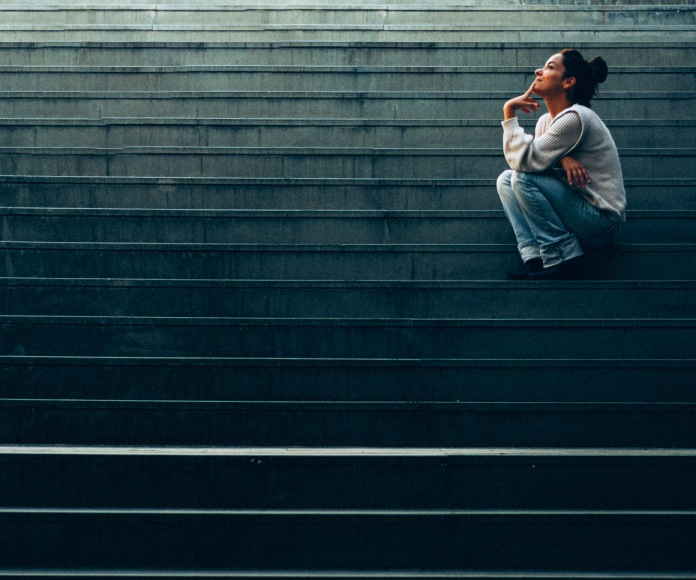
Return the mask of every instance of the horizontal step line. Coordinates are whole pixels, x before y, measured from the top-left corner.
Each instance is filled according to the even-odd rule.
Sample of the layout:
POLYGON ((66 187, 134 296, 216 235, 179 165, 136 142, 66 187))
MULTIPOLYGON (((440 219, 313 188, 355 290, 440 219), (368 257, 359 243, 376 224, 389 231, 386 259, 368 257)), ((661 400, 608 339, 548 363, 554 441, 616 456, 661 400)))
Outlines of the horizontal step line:
MULTIPOLYGON (((180 146, 128 146, 120 147, 0 147, 0 155, 77 155, 90 156, 147 154, 166 155, 194 155, 198 156, 219 155, 254 155, 305 156, 309 155, 342 156, 350 155, 357 156, 421 156, 430 157, 445 156, 468 157, 491 157, 500 158, 502 154, 500 148, 406 148, 352 147, 202 147, 180 146)), ((626 148, 619 148, 619 155, 641 157, 690 157, 696 155, 696 148, 626 148)))
MULTIPOLYGON (((281 177, 275 178, 255 177, 197 177, 95 176, 73 175, 69 176, 57 175, 0 175, 0 183, 52 183, 98 184, 102 183, 111 185, 118 184, 176 185, 181 184, 188 186, 197 185, 261 185, 312 186, 316 185, 341 186, 395 186, 399 187, 412 186, 451 186, 455 187, 476 186, 494 186, 497 178, 441 179, 391 178, 331 178, 281 177)), ((624 181, 626 185, 633 186, 645 185, 657 187, 696 186, 696 178, 633 178, 627 177, 624 181)))
POLYGON ((206 509, 132 509, 48 508, 0 508, 0 517, 11 515, 28 515, 45 516, 49 515, 98 516, 138 515, 143 516, 198 516, 221 517, 229 516, 250 517, 357 517, 403 518, 408 517, 448 517, 519 518, 548 517, 559 518, 607 518, 674 517, 684 519, 696 517, 696 511, 692 510, 514 510, 359 510, 236 510, 220 509, 216 510, 206 509))
MULTIPOLYGON (((493 127, 497 129, 501 127, 501 120, 497 118, 483 119, 448 119, 407 118, 401 119, 373 118, 331 118, 297 117, 271 118, 267 117, 249 118, 214 117, 37 117, 23 117, 11 118, 0 118, 0 126, 50 126, 105 127, 110 125, 137 126, 151 125, 180 126, 278 126, 305 127, 309 126, 330 127, 426 127, 493 127)), ((629 127, 635 129, 638 123, 646 127, 679 127, 696 125, 696 119, 618 119, 604 118, 603 122, 608 126, 629 127)), ((527 126, 534 126, 536 121, 521 119, 519 124, 527 126)))
MULTIPOLYGON (((270 72, 279 73, 340 73, 353 74, 360 73, 405 74, 421 73, 444 74, 449 73, 468 74, 479 73, 489 75, 501 73, 509 73, 534 75, 535 64, 510 66, 456 65, 308 65, 212 64, 149 65, 0 65, 0 73, 82 73, 89 74, 102 73, 106 74, 129 73, 177 73, 181 72, 192 73, 245 73, 249 72, 258 73, 270 72)), ((611 74, 691 74, 696 72, 696 67, 690 66, 612 66, 611 74)))
MULTIPOLYGON (((15 41, 0 42, 0 50, 11 50, 16 48, 41 49, 88 48, 118 50, 126 49, 130 52, 133 48, 146 49, 228 49, 287 48, 294 50, 298 48, 324 49, 331 48, 360 49, 421 49, 430 53, 435 49, 493 49, 546 48, 550 50, 557 50, 557 42, 513 40, 508 42, 482 41, 409 41, 399 42, 378 40, 374 41, 320 41, 298 40, 262 41, 239 42, 235 41, 178 41, 174 42, 148 41, 77 41, 73 40, 57 41, 15 41)), ((598 40, 581 40, 573 44, 577 47, 616 49, 629 48, 642 49, 685 48, 696 46, 696 42, 687 40, 681 41, 669 38, 662 41, 598 40)), ((22 4, 20 9, 25 10, 27 5, 22 4)))
POLYGON ((633 359, 627 358, 615 359, 459 359, 349 358, 286 358, 238 357, 152 357, 124 356, 120 357, 88 356, 60 356, 0 355, 0 364, 5 365, 39 366, 43 365, 62 366, 87 366, 91 365, 128 366, 195 366, 218 367, 238 366, 257 367, 332 367, 336 366, 366 368, 390 367, 399 368, 544 368, 599 368, 626 369, 649 368, 696 368, 696 359, 633 359))
MULTIPOLYGON (((194 99, 217 98, 221 99, 242 98, 262 99, 295 98, 317 99, 322 98, 343 99, 347 98, 384 100, 385 99, 403 99, 408 100, 429 99, 468 100, 499 100, 509 98, 510 93, 501 91, 378 91, 230 91, 11 91, 5 90, 0 93, 0 99, 27 98, 49 99, 64 98, 92 99, 99 98, 124 99, 157 99, 190 98, 194 99)), ((654 99, 658 100, 691 99, 696 98, 696 91, 625 91, 603 92, 597 100, 637 100, 654 99)))
MULTIPOLYGON (((0 241, 0 251, 4 250, 78 251, 199 252, 274 252, 371 253, 375 252, 438 253, 448 252, 489 253, 509 253, 517 248, 512 244, 255 244, 233 243, 182 243, 100 242, 0 241)), ((612 251, 618 253, 696 253, 696 244, 691 243, 657 244, 628 244, 622 243, 614 246, 612 251)))
POLYGON ((46 570, 40 569, 4 570, 0 569, 0 576, 55 578, 68 577, 111 578, 239 578, 245 579, 258 578, 283 579, 290 578, 322 580, 327 579, 426 579, 434 578, 445 579, 499 580, 503 578, 511 580, 666 580, 696 580, 696 573, 680 572, 612 572, 558 571, 484 571, 456 570, 450 571, 430 570, 400 570, 396 571, 342 570, 256 570, 211 571, 207 570, 185 571, 148 569, 123 571, 119 570, 78 570, 56 569, 46 570))
MULTIPOLYGON (((0 207, 0 217, 73 218, 115 218, 139 218, 160 219, 173 218, 244 219, 266 220, 270 219, 347 220, 362 219, 390 220, 499 219, 506 219, 503 210, 417 210, 302 209, 202 209, 138 208, 45 207, 5 207, 0 207)), ((696 219, 696 210, 674 210, 627 210, 626 215, 631 220, 655 219, 696 219)))
POLYGON ((571 5, 545 4, 522 6, 515 4, 480 5, 468 3, 431 4, 425 7, 410 3, 388 3, 388 1, 369 3, 329 3, 303 2, 288 4, 281 4, 269 2, 252 4, 242 2, 236 3, 200 5, 155 3, 140 5, 127 3, 108 5, 92 3, 74 5, 55 2, 29 5, 23 4, 5 4, 0 8, 1 12, 101 12, 113 13, 122 12, 151 12, 156 5, 157 12, 190 12, 197 13, 220 12, 294 12, 298 11, 333 12, 383 12, 387 9, 391 12, 416 12, 420 13, 455 12, 520 12, 524 9, 544 12, 567 11, 586 11, 630 12, 677 11, 682 7, 688 10, 694 8, 684 3, 648 5, 623 5, 619 6, 608 4, 571 5))
POLYGON ((420 401, 276 401, 196 400, 72 399, 8 398, 0 398, 0 408, 25 408, 29 406, 34 410, 42 408, 76 409, 141 410, 171 410, 178 412, 185 410, 208 411, 238 411, 242 412, 261 411, 265 413, 280 412, 307 412, 330 413, 336 412, 381 413, 388 411, 409 413, 426 411, 431 413, 442 412, 471 413, 496 412, 505 414, 515 413, 613 413, 648 414, 657 413, 686 414, 690 416, 696 412, 696 403, 688 402, 576 402, 444 402, 424 400, 420 401))
POLYGON ((528 571, 483 571, 457 570, 447 571, 418 569, 413 571, 405 570, 392 571, 346 570, 253 570, 213 571, 205 570, 185 571, 149 569, 145 570, 91 570, 87 571, 79 570, 55 569, 48 570, 38 569, 6 570, 0 569, 0 576, 55 578, 68 577, 111 578, 239 578, 245 579, 258 578, 284 579, 290 578, 322 580, 335 579, 428 579, 432 578, 445 579, 499 580, 503 578, 511 580, 666 580, 696 580, 696 573, 680 572, 642 572, 528 571))
POLYGON ((696 449, 637 448, 399 448, 357 447, 351 448, 331 447, 133 447, 129 446, 111 447, 92 446, 88 447, 74 446, 0 446, 0 456, 26 455, 61 456, 149 456, 198 457, 348 457, 463 457, 557 457, 696 457, 696 449))
POLYGON ((346 327, 457 328, 475 327, 480 328, 529 328, 533 327, 552 328, 635 328, 639 327, 662 328, 687 328, 696 327, 696 318, 574 318, 532 319, 519 318, 511 319, 499 318, 493 319, 477 318, 302 318, 226 317, 166 317, 144 316, 91 316, 47 315, 15 315, 1 314, 0 324, 59 325, 63 324, 113 326, 257 326, 346 327))
MULTIPOLYGON (((526 25, 515 23, 506 25, 501 23, 488 25, 465 24, 439 25, 418 24, 360 23, 283 23, 267 24, 255 23, 234 25, 176 24, 155 23, 151 24, 129 24, 116 22, 112 24, 66 24, 33 23, 29 24, 14 24, 0 26, 0 32, 6 33, 37 32, 109 32, 113 33, 132 32, 168 32, 172 33, 211 32, 237 33, 242 32, 304 31, 319 32, 407 32, 411 33, 424 32, 444 33, 453 32, 489 32, 493 33, 514 32, 532 32, 537 33, 541 31, 570 33, 575 32, 586 32, 596 34, 600 32, 694 32, 694 24, 686 23, 644 24, 598 24, 591 22, 586 24, 526 25)), ((679 5, 675 12, 695 10, 692 6, 679 5)), ((625 11, 629 6, 610 6, 625 11)), ((534 6, 524 6, 528 11, 534 6)), ((563 7, 553 6, 554 11, 563 7)))
MULTIPOLYGON (((300 289, 316 289, 421 290, 498 290, 513 291, 538 290, 540 286, 536 282, 520 281, 512 285, 507 281, 473 281, 469 280, 455 281, 438 280, 434 281, 414 280, 354 280, 232 279, 216 279, 116 278, 53 278, 31 277, 0 277, 0 287, 64 287, 130 289, 135 288, 195 288, 300 289)), ((672 281, 656 280, 609 280, 603 281, 587 280, 585 281, 556 281, 555 286, 565 291, 571 288, 618 290, 660 290, 691 289, 696 288, 696 280, 676 280, 672 281)), ((544 293, 554 287, 554 282, 550 281, 544 287, 544 293)))

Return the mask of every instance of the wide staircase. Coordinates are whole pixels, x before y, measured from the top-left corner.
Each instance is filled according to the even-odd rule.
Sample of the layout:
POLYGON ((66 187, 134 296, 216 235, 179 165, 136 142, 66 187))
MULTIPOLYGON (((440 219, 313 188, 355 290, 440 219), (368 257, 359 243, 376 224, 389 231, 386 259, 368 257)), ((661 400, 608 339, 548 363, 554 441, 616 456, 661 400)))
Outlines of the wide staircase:
POLYGON ((208 1, 1 0, 0 5, 0 309, 0 577, 62 577, 607 579, 696 578, 696 6, 693 1, 644 2, 471 0, 208 1), (515 244, 494 187, 503 168, 501 103, 528 88, 535 68, 567 45, 607 59, 611 74, 593 105, 613 132, 621 155, 629 198, 628 221, 614 250, 591 256, 593 276, 574 282, 507 282, 504 274, 519 264, 515 244))

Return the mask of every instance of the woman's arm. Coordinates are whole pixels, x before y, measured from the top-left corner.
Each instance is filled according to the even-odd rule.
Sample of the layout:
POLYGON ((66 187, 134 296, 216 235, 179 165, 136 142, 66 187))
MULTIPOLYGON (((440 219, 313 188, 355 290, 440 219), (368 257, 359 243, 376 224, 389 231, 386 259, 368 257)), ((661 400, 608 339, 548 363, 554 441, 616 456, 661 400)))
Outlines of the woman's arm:
POLYGON ((568 184, 580 188, 585 188, 590 181, 589 175, 586 169, 582 163, 570 156, 567 156, 560 159, 559 164, 566 173, 568 184))
POLYGON ((582 123, 577 113, 571 111, 557 117, 544 134, 535 138, 524 131, 520 126, 516 117, 503 121, 502 125, 504 130, 503 143, 505 157, 511 169, 524 172, 543 172, 554 165, 578 144, 582 131, 582 123))
POLYGON ((529 89, 525 93, 506 102, 503 108, 504 116, 504 120, 509 120, 516 116, 516 111, 521 110, 526 113, 535 112, 540 106, 539 102, 532 98, 531 94, 532 94, 534 84, 533 82, 529 89))

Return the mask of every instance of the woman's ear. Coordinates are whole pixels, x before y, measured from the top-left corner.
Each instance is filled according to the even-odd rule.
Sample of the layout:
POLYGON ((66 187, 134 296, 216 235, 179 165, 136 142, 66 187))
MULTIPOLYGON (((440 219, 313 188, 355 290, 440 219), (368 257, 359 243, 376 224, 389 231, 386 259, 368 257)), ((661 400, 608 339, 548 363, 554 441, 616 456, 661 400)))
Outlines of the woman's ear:
POLYGON ((576 83, 576 78, 574 77, 570 77, 563 79, 562 87, 566 90, 572 88, 576 83))

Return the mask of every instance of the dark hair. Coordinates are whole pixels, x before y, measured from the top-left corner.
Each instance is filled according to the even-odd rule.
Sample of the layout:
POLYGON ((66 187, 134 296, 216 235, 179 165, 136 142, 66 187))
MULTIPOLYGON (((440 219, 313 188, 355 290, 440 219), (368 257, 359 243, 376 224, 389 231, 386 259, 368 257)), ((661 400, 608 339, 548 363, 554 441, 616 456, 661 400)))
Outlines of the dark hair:
POLYGON ((563 58, 563 65, 565 69, 564 78, 574 77, 576 81, 575 85, 569 90, 568 95, 571 102, 590 107, 590 101, 597 92, 597 85, 605 81, 608 74, 608 67, 606 63, 602 58, 598 56, 587 62, 578 50, 568 48, 560 52, 563 58))

